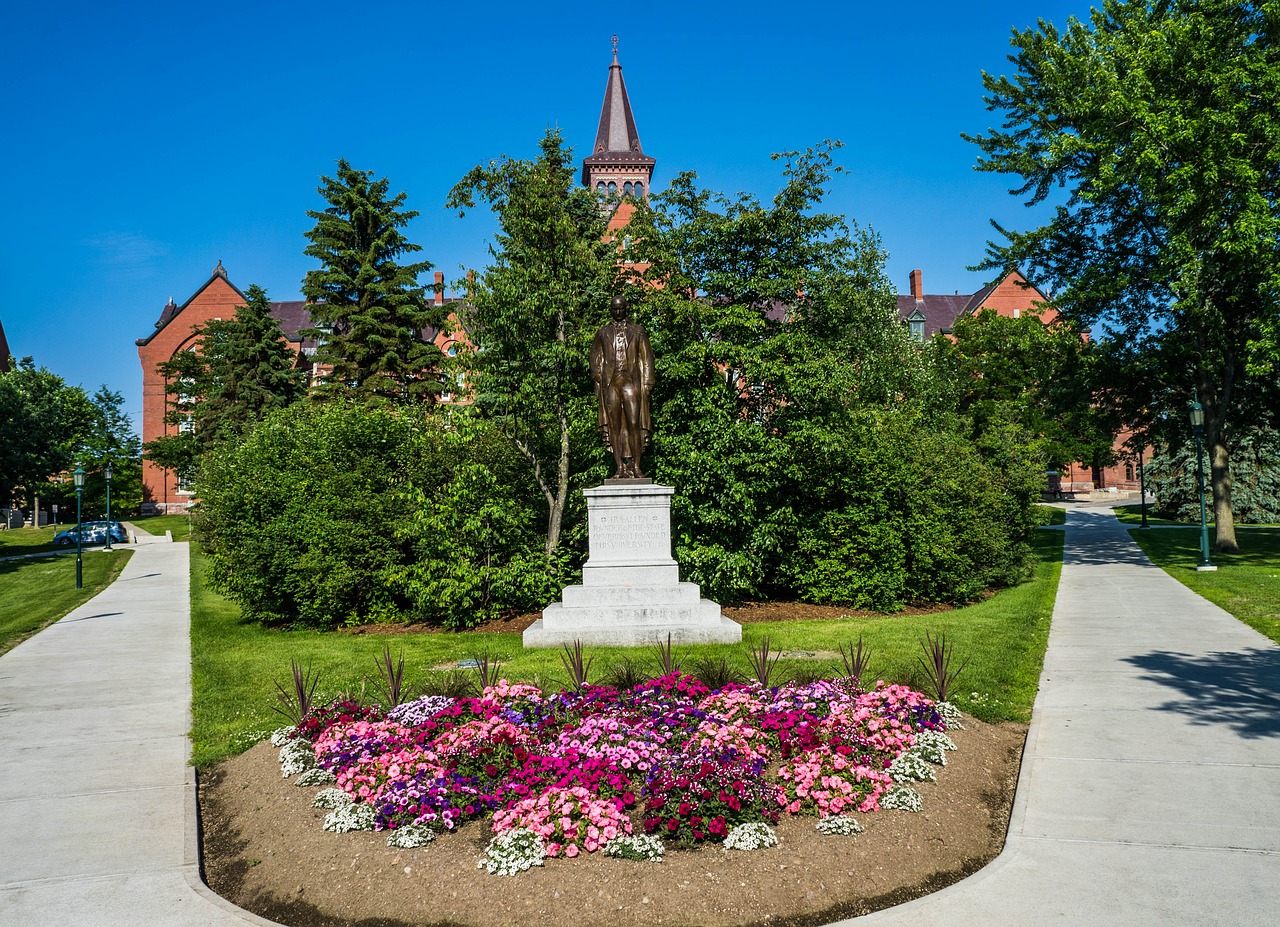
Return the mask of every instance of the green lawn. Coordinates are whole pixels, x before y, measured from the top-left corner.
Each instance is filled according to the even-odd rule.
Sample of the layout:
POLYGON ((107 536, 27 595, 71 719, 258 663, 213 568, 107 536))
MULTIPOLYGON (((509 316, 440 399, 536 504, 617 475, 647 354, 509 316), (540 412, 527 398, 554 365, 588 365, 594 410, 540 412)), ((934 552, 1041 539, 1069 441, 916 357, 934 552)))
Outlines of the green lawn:
POLYGON ((44 528, 31 528, 27 527, 0 531, 0 557, 18 556, 33 553, 63 550, 68 548, 53 545, 52 540, 55 534, 67 528, 67 524, 60 524, 56 530, 51 526, 44 528))
POLYGON ((1237 533, 1242 551, 1237 554, 1213 553, 1212 560, 1220 569, 1212 572, 1196 572, 1195 567, 1200 555, 1198 526, 1154 531, 1130 530, 1131 534, 1151 560, 1185 585, 1280 644, 1280 528, 1271 527, 1253 528, 1237 533))
POLYGON ((153 535, 163 535, 167 531, 172 531, 173 541, 178 542, 188 540, 190 533, 190 517, 184 514, 133 518, 129 520, 131 524, 153 535))
POLYGON ((109 585, 118 575, 131 553, 127 548, 118 547, 110 553, 95 548, 83 555, 83 589, 75 589, 75 555, 68 555, 4 561, 0 562, 0 655, 65 615, 109 585))
MULTIPOLYGON (((1136 504, 1117 506, 1114 510, 1119 520, 1127 524, 1137 525, 1141 523, 1141 504, 1136 504)), ((1158 518, 1153 517, 1154 505, 1148 504, 1148 524, 1165 526, 1184 525, 1191 525, 1198 527, 1199 521, 1189 522, 1158 518)), ((1207 525, 1214 526, 1214 521, 1212 510, 1210 507, 1206 512, 1207 525)), ((1277 527, 1273 525, 1269 526, 1245 525, 1237 524, 1237 530, 1243 528, 1252 530, 1257 527, 1277 527)))
POLYGON ((1038 519, 1038 524, 1045 526, 1049 526, 1064 525, 1066 520, 1066 510, 1062 508, 1054 506, 1040 504, 1033 506, 1038 519))
MULTIPOLYGON (((1141 504, 1130 504, 1130 505, 1116 506, 1114 511, 1118 519, 1123 523, 1141 525, 1141 504)), ((1154 506, 1148 503, 1148 525, 1172 525, 1185 524, 1173 520, 1156 518, 1152 514, 1154 506)))
MULTIPOLYGON (((204 581, 205 561, 192 547, 193 763, 203 767, 246 749, 284 720, 272 712, 276 680, 291 689, 290 660, 295 659, 319 673, 318 699, 345 694, 372 701, 371 680, 376 678, 375 660, 386 644, 395 656, 403 651, 409 682, 486 650, 504 661, 503 676, 551 687, 561 687, 567 679, 557 650, 523 650, 519 634, 452 633, 403 635, 360 635, 270 631, 241 618, 238 607, 208 588, 204 581)), ((862 637, 873 652, 871 668, 874 676, 924 687, 924 677, 916 662, 925 632, 945 634, 955 644, 957 660, 971 659, 952 694, 959 707, 986 720, 1028 720, 1038 683, 1061 563, 1063 534, 1045 531, 1034 539, 1040 561, 1033 579, 970 607, 936 614, 747 625, 742 646, 711 645, 676 648, 687 669, 694 658, 722 656, 746 672, 748 649, 769 635, 774 650, 813 653, 828 674, 839 670, 838 648, 862 637)), ((589 648, 595 660, 590 679, 597 680, 612 661, 633 660, 654 668, 652 653, 645 648, 589 648)), ((779 668, 814 663, 797 655, 779 668)))

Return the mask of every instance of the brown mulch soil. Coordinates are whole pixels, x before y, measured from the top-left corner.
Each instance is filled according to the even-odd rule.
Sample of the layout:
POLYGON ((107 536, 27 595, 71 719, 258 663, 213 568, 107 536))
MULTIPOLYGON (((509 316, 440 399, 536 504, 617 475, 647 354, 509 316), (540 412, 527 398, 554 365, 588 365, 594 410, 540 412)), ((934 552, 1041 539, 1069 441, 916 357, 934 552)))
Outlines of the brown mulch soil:
POLYGON ((669 852, 661 864, 609 859, 600 854, 551 861, 516 877, 494 877, 475 867, 492 835, 485 823, 473 823, 416 851, 388 849, 384 833, 327 834, 320 828, 326 812, 310 807, 315 788, 298 788, 280 775, 276 750, 266 743, 199 775, 205 878, 213 889, 241 907, 291 927, 406 927, 411 924, 480 927, 598 927, 648 927, 653 924, 740 927, 755 925, 806 927, 862 914, 931 893, 976 871, 998 854, 1004 841, 1027 726, 966 720, 964 729, 949 732, 959 748, 938 771, 938 782, 917 784, 925 803, 923 812, 883 811, 858 817, 866 832, 856 837, 827 837, 816 832, 812 817, 785 818, 777 827, 779 846, 759 852, 727 852, 715 847, 669 852))
MULTIPOLYGON (((891 616, 844 606, 771 601, 767 602, 748 602, 738 606, 722 607, 722 614, 740 624, 766 622, 819 620, 828 621, 852 618, 874 618, 931 614, 951 610, 951 606, 936 604, 921 606, 909 606, 891 616)), ((342 633, 359 635, 372 634, 445 633, 439 625, 416 623, 402 624, 367 625, 343 629, 342 633)), ((486 621, 468 630, 487 633, 521 633, 540 617, 540 613, 535 612, 516 616, 506 616, 486 621)))

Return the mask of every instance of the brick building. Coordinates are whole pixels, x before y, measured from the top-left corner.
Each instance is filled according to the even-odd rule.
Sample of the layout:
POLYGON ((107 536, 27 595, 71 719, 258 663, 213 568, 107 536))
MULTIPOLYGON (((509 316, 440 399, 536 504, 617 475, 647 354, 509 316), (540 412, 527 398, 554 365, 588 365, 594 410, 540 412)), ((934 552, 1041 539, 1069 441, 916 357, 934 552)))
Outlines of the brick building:
MULTIPOLYGON (((913 335, 921 340, 937 335, 949 336, 960 318, 988 310, 1007 318, 1019 318, 1026 315, 1034 315, 1047 325, 1060 316, 1048 302, 1048 298, 1016 270, 1010 270, 994 283, 972 294, 925 294, 921 269, 911 271, 909 293, 896 296, 898 313, 913 335)), ((1062 493, 1086 493, 1099 490, 1138 491, 1139 481, 1135 466, 1123 444, 1131 435, 1123 432, 1115 441, 1116 464, 1106 467, 1096 467, 1076 461, 1057 476, 1062 493)))

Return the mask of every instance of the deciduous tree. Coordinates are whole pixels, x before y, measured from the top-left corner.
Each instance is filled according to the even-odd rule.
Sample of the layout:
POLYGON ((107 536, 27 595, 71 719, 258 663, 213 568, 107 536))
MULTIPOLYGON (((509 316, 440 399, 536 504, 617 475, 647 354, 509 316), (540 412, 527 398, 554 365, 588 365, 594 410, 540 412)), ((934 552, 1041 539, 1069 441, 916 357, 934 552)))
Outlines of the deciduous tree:
POLYGON ((1062 31, 1047 22, 1013 35, 1013 76, 983 75, 988 107, 1004 116, 1003 126, 969 138, 982 149, 978 168, 1020 177, 1015 193, 1051 208, 1051 219, 1026 233, 999 228, 1006 241, 991 245, 989 266, 1022 265, 1053 290, 1055 306, 1084 325, 1102 319, 1134 354, 1158 359, 1172 413, 1182 414, 1195 389, 1204 405, 1219 550, 1237 549, 1232 512, 1230 459, 1237 426, 1255 424, 1246 407, 1276 408, 1276 378, 1247 371, 1251 347, 1266 346, 1277 317, 1280 274, 1280 4, 1273 1, 1237 2, 1230 0, 1107 0, 1084 21, 1071 19, 1062 31))
POLYGON ((602 240, 607 225, 597 196, 576 186, 571 153, 556 130, 547 132, 536 160, 503 159, 473 168, 452 190, 448 203, 461 211, 475 207, 477 200, 487 203, 497 216, 500 229, 490 250, 494 263, 477 278, 465 323, 473 344, 470 380, 477 412, 497 424, 530 469, 548 509, 545 552, 549 562, 557 555, 574 476, 603 459, 595 427, 594 397, 586 361, 596 328, 608 319, 607 306, 615 275, 614 249, 602 240))

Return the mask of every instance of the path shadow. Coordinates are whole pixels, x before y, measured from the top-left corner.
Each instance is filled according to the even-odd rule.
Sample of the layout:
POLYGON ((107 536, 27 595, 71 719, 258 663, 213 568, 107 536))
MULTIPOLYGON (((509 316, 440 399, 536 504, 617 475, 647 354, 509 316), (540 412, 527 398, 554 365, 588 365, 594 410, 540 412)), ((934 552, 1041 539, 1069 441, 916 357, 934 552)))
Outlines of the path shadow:
POLYGON ((116 616, 123 615, 123 612, 116 611, 85 616, 74 618, 65 618, 50 627, 55 627, 59 624, 66 624, 83 621, 116 616))
POLYGON ((1119 525, 1110 512, 1089 511, 1074 514, 1067 526, 1064 560, 1064 564, 1101 565, 1125 564, 1145 569, 1158 569, 1147 557, 1125 528, 1119 525))
POLYGON ((1166 702, 1156 709, 1184 715, 1196 725, 1226 725, 1245 739, 1280 737, 1280 647, 1196 655, 1164 651, 1155 651, 1126 658, 1128 662, 1144 671, 1142 678, 1177 690, 1184 697, 1166 702))

